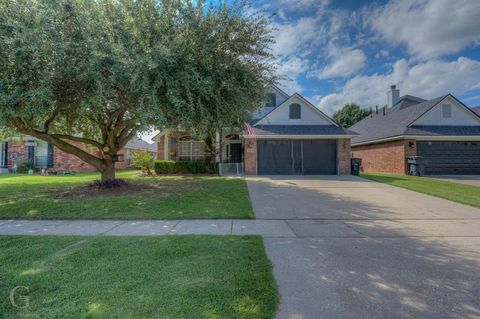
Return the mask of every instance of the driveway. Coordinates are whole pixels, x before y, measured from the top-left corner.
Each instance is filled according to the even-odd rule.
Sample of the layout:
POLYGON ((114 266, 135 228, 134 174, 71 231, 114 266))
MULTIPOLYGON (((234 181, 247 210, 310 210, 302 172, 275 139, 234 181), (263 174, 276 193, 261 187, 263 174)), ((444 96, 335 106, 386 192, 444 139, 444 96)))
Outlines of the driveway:
POLYGON ((266 251, 274 266, 274 270, 282 298, 277 318, 480 318, 480 209, 474 208, 410 191, 350 176, 342 177, 251 177, 247 179, 249 191, 257 219, 284 220, 296 237, 283 238, 265 237, 266 251))

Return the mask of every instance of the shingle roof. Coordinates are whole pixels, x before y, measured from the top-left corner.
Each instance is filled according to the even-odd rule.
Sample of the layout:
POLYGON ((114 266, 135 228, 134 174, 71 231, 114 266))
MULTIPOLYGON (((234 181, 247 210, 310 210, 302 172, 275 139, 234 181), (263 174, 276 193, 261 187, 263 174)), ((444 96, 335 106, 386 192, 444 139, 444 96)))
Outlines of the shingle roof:
POLYGON ((153 152, 155 152, 157 151, 156 146, 154 143, 151 144, 141 139, 135 138, 134 138, 128 142, 125 146, 125 148, 131 149, 146 150, 153 152))
POLYGON ((480 135, 480 126, 412 126, 407 128, 404 135, 417 135, 440 136, 473 136, 480 135))
POLYGON ((475 106, 477 107, 473 107, 472 110, 480 116, 480 106, 475 106))
POLYGON ((383 108, 378 111, 378 114, 374 113, 350 127, 350 129, 360 135, 353 137, 352 142, 353 144, 392 137, 406 134, 408 126, 426 112, 436 105, 448 95, 444 95, 434 99, 415 104, 407 105, 399 102, 393 108, 383 108))
POLYGON ((333 125, 258 125, 253 127, 255 135, 352 135, 357 134, 350 130, 333 125))

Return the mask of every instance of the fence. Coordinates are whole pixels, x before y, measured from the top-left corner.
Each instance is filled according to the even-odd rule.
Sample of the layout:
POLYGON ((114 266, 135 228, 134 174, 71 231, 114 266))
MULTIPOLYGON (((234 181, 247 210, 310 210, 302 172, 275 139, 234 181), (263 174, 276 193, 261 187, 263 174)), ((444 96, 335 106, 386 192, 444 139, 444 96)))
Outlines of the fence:
POLYGON ((231 175, 240 176, 244 174, 244 168, 243 163, 219 163, 219 174, 222 175, 231 175))

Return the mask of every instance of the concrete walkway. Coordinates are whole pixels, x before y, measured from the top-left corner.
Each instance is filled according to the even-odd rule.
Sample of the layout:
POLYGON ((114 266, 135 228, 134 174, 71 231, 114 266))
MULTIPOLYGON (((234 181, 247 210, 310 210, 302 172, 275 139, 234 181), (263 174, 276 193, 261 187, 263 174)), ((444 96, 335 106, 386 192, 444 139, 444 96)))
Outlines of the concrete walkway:
POLYGON ((201 235, 260 235, 266 237, 296 237, 289 225, 287 221, 245 220, 131 220, 127 221, 111 220, 0 220, 0 235, 71 235, 94 236, 98 235, 115 236, 152 236, 196 234, 201 235))
POLYGON ((286 220, 258 220, 137 220, 133 221, 103 220, 0 220, 0 235, 63 235, 96 236, 100 235, 111 236, 153 236, 194 234, 199 235, 258 235, 268 238, 391 238, 414 237, 480 237, 480 219, 411 220, 286 220))

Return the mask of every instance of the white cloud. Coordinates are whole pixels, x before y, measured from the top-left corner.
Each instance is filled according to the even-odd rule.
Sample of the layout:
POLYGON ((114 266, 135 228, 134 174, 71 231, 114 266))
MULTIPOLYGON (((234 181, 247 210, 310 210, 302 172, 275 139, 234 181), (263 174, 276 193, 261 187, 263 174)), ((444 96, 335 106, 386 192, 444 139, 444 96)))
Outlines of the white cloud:
POLYGON ((345 85, 340 92, 331 94, 324 97, 320 100, 319 107, 328 114, 331 114, 342 107, 346 103, 351 102, 355 102, 365 107, 373 107, 376 105, 382 106, 386 104, 386 94, 388 87, 392 84, 396 84, 401 91, 401 95, 408 94, 426 98, 432 98, 449 93, 457 95, 472 91, 480 87, 480 61, 470 59, 460 56, 457 60, 449 62, 440 60, 432 60, 411 66, 405 59, 398 60, 393 66, 393 70, 387 74, 375 74, 368 76, 356 76, 347 81, 345 85))
POLYGON ((480 42, 480 1, 464 0, 392 0, 385 6, 374 8, 369 8, 364 12, 372 29, 389 42, 397 44, 401 43, 406 44, 410 53, 421 60, 459 52, 466 47, 480 42))
POLYGON ((299 49, 304 48, 319 35, 315 17, 304 17, 293 23, 277 24, 272 25, 276 29, 273 34, 276 42, 273 46, 273 53, 277 55, 287 56, 291 54, 299 51, 299 49))
POLYGON ((304 59, 295 56, 291 56, 282 60, 278 62, 279 67, 277 70, 278 75, 286 78, 279 83, 280 87, 290 94, 297 92, 302 92, 303 88, 298 82, 298 76, 305 72, 308 69, 309 65, 308 61, 304 59))
POLYGON ((320 70, 316 70, 309 73, 309 76, 313 76, 319 79, 325 79, 339 77, 347 77, 361 70, 365 65, 367 58, 363 51, 359 49, 354 49, 346 51, 335 56, 332 62, 320 70))

